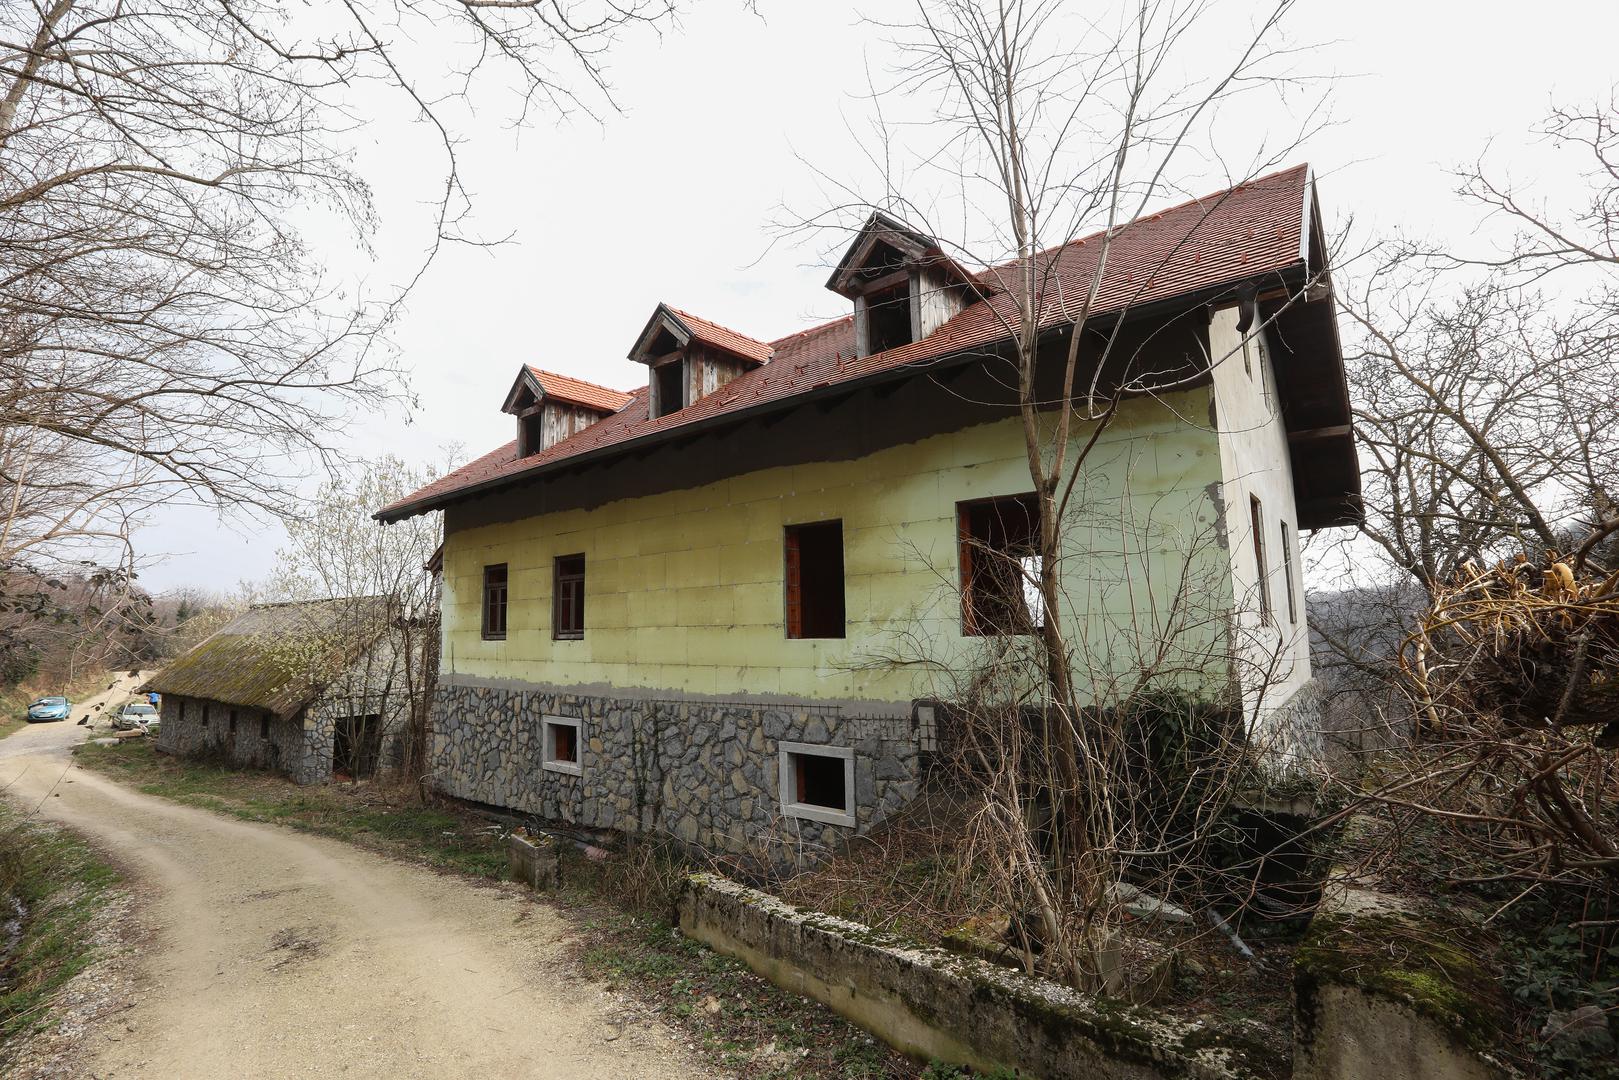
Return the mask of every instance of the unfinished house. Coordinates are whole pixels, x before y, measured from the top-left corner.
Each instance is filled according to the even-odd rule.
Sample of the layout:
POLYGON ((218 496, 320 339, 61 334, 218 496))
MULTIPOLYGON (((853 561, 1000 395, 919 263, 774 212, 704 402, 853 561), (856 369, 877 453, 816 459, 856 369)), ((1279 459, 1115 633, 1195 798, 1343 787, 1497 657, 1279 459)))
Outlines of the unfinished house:
POLYGON ((143 688, 163 695, 158 749, 171 753, 224 759, 236 764, 282 772, 300 784, 370 776, 395 757, 409 703, 399 634, 395 633, 384 597, 364 597, 254 606, 164 668, 143 688))
MULTIPOLYGON (((1312 754, 1309 655, 1298 537, 1359 520, 1359 481, 1315 184, 1302 165, 1156 214, 1118 230, 1078 355, 1080 386, 1131 387, 1106 425, 1078 424, 1075 446, 1096 439, 1075 479, 1062 559, 1063 611, 1045 612, 1028 587, 1037 521, 1008 335, 1018 316, 1002 271, 968 273, 927 236, 881 213, 871 216, 827 284, 851 309, 835 321, 766 341, 661 303, 624 341, 645 382, 621 393, 523 366, 504 402, 514 438, 377 515, 383 522, 444 510, 442 646, 430 749, 436 787, 459 798, 595 827, 663 832, 714 849, 755 852, 766 843, 829 844, 870 827, 914 798, 946 702, 1004 634, 1028 634, 1045 618, 1063 618, 1096 685, 1140 662, 1182 668, 1180 686, 1242 710, 1249 737, 1283 760, 1312 754)), ((1051 401, 1102 244, 1093 236, 1042 254, 1040 398, 1051 401)))

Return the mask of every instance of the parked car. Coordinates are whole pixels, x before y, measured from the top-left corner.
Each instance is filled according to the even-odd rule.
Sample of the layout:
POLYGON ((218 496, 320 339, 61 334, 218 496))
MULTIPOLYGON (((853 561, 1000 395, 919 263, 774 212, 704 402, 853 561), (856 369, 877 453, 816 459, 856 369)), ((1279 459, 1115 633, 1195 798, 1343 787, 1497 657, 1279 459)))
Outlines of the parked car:
POLYGON ((34 722, 62 721, 68 719, 71 711, 71 702, 64 696, 49 696, 38 699, 29 705, 27 711, 27 721, 34 722))
POLYGON ((155 733, 160 727, 160 712, 150 704, 143 701, 137 701, 124 704, 113 716, 112 725, 117 730, 132 730, 139 729, 155 733))

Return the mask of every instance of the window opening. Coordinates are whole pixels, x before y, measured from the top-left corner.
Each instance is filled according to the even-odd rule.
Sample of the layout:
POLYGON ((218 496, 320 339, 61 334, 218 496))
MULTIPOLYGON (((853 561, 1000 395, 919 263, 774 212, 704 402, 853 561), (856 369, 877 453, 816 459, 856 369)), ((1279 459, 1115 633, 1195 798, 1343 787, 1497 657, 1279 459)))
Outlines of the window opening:
POLYGON ((854 795, 854 756, 852 748, 790 743, 782 743, 779 748, 781 800, 784 813, 789 816, 851 826, 855 824, 854 795))
POLYGON ((1046 613, 1039 585, 1043 562, 1039 552, 1039 514, 1037 497, 1031 494, 958 504, 964 632, 970 635, 1027 634, 1042 628, 1046 613))
POLYGON ((1273 615, 1269 584, 1268 565, 1265 544, 1262 503, 1258 497, 1250 495, 1251 526, 1256 564, 1261 616, 1264 623, 1268 625, 1273 624, 1273 615))
POLYGON ((497 564, 484 567, 482 618, 482 637, 487 640, 505 639, 507 630, 508 578, 507 564, 497 564))
POLYGON ((544 720, 542 765, 546 770, 576 775, 582 774, 581 753, 581 721, 577 719, 557 717, 548 717, 544 720))
POLYGON ((1297 625, 1297 612, 1293 565, 1293 537, 1288 523, 1284 521, 1280 523, 1281 546, 1284 563, 1283 567, 1286 586, 1286 592, 1290 624, 1297 625))
POLYGON ((237 729, 237 709, 230 709, 228 713, 228 734, 234 734, 237 729))
POLYGON ((870 353, 877 353, 911 343, 914 339, 911 318, 910 287, 908 281, 888 289, 871 293, 866 297, 867 319, 867 340, 870 353))
POLYGON ((554 569, 553 638, 560 640, 582 639, 584 635, 585 571, 585 556, 581 554, 556 557, 554 569))
POLYGON ((840 639, 846 636, 846 612, 843 546, 841 520, 791 526, 785 530, 785 613, 786 633, 789 638, 817 638, 840 639))
POLYGON ((657 392, 657 416, 665 416, 680 410, 685 406, 685 364, 679 360, 674 360, 653 369, 657 392))
POLYGON ((267 741, 270 737, 270 717, 267 713, 261 715, 259 727, 260 731, 260 738, 267 741))

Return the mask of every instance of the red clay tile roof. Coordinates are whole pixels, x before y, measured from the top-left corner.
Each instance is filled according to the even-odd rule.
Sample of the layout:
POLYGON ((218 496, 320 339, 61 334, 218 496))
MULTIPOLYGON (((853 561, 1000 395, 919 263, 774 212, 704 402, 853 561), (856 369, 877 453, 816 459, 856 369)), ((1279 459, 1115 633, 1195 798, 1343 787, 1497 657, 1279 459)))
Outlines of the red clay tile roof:
MULTIPOLYGON (((1004 289, 1016 264, 978 274, 979 283, 993 296, 970 305, 922 341, 856 359, 852 315, 766 344, 679 312, 696 334, 699 325, 761 347, 771 359, 689 406, 663 417, 649 418, 645 386, 632 392, 634 400, 618 412, 537 454, 518 459, 514 440, 378 512, 376 517, 390 521, 435 508, 454 494, 500 483, 576 456, 652 436, 730 412, 737 412, 908 365, 919 366, 1003 340, 1017 323, 1016 308, 1004 289)), ((1301 261, 1309 172, 1302 165, 1143 217, 1117 230, 1109 247, 1107 267, 1092 314, 1101 315, 1287 268, 1301 261)), ((1101 247, 1099 233, 1035 256, 1046 279, 1039 309, 1039 324, 1052 325, 1081 311, 1101 247)))
POLYGON ((609 413, 617 412, 632 400, 633 394, 615 390, 596 384, 543 370, 528 364, 528 369, 539 384, 545 396, 554 398, 609 413))
POLYGON ((673 312, 691 331, 694 338, 704 343, 762 364, 770 361, 773 350, 771 345, 679 309, 669 307, 669 311, 673 312))

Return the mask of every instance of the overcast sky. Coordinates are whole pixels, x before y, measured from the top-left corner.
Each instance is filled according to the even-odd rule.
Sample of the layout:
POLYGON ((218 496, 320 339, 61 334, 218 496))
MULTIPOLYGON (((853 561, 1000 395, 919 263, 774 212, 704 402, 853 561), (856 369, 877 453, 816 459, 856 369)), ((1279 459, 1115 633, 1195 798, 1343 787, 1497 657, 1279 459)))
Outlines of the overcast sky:
MULTIPOLYGON (((845 302, 825 289, 827 236, 769 244, 782 207, 813 214, 835 198, 819 173, 856 186, 870 184, 868 72, 880 82, 890 58, 882 30, 860 20, 904 15, 901 0, 761 0, 756 18, 737 0, 702 0, 661 37, 632 34, 609 58, 610 74, 622 111, 513 129, 498 86, 463 129, 462 169, 476 200, 474 225, 483 235, 512 237, 497 249, 447 249, 417 287, 393 338, 419 404, 409 413, 358 419, 344 437, 363 455, 390 453, 424 464, 459 442, 464 458, 484 453, 511 437, 498 405, 524 362, 624 389, 641 383, 646 373, 624 355, 660 299, 767 340, 845 312, 845 302)), ((1558 160, 1538 150, 1528 132, 1553 101, 1575 103, 1606 96, 1619 77, 1611 50, 1619 35, 1619 5, 1599 2, 1457 3, 1428 0, 1364 0, 1352 5, 1306 2, 1287 28, 1291 41, 1325 43, 1294 68, 1337 78, 1329 93, 1332 123, 1291 156, 1315 166, 1330 229, 1352 214, 1357 231, 1404 229, 1441 237, 1470 235, 1476 219, 1455 200, 1449 170, 1478 156, 1493 138, 1493 159, 1523 182, 1556 175, 1558 160)), ((375 286, 403 279, 417 263, 430 234, 424 214, 443 169, 430 135, 405 110, 385 100, 356 139, 357 166, 373 185, 382 217, 364 275, 375 286)), ((268 573, 280 535, 261 523, 221 522, 200 511, 174 506, 138 534, 137 542, 153 559, 142 579, 156 592, 188 584, 223 590, 268 573)), ((1235 115, 1246 126, 1284 129, 1292 119, 1284 108, 1235 115)), ((360 258, 351 237, 324 238, 334 264, 352 268, 360 258)), ((1228 29, 1239 30, 1249 8, 1239 0, 1225 6, 1228 29)), ((1183 182, 1195 190, 1199 165, 1189 161, 1183 182)))

